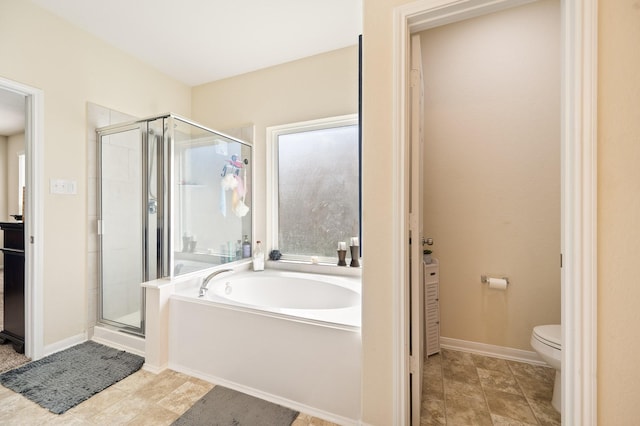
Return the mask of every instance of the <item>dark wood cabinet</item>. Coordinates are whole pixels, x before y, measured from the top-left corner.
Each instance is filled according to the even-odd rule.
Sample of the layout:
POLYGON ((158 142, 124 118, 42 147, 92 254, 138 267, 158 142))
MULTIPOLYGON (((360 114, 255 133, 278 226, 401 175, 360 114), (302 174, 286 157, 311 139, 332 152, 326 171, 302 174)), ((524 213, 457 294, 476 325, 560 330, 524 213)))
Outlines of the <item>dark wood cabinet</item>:
POLYGON ((24 287, 25 265, 24 240, 24 226, 22 222, 0 222, 0 228, 4 234, 4 247, 1 248, 4 258, 4 318, 3 329, 0 333, 0 342, 12 341, 15 351, 24 353, 25 308, 24 287))

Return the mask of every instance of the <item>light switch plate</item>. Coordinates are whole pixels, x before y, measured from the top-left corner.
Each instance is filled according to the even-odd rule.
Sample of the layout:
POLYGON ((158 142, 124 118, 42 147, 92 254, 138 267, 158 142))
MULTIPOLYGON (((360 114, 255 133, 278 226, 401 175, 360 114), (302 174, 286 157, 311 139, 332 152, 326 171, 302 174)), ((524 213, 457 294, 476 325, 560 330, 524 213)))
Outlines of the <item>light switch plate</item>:
POLYGON ((50 179, 50 193, 52 194, 69 195, 73 195, 77 194, 77 183, 75 180, 55 179, 50 179))

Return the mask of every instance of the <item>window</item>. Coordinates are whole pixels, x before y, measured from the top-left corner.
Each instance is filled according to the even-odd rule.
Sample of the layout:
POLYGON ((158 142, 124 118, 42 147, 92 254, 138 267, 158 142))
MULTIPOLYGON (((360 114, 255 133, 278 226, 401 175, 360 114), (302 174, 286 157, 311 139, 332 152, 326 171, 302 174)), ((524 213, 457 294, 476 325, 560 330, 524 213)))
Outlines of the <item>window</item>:
POLYGON ((344 116, 267 128, 269 151, 267 174, 271 179, 268 184, 268 232, 269 248, 281 250, 283 260, 307 260, 316 255, 321 261, 334 263, 338 242, 344 241, 349 245, 351 237, 359 237, 360 232, 359 133, 357 115, 344 116))

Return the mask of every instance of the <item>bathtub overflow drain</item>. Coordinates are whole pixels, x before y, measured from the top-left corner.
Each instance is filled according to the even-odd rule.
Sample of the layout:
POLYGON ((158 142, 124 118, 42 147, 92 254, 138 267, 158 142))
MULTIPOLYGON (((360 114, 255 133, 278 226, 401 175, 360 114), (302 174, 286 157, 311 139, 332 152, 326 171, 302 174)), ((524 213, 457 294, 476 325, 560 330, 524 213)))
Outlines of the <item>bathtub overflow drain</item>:
POLYGON ((225 288, 225 294, 231 294, 232 290, 231 284, 228 282, 227 281, 225 288))

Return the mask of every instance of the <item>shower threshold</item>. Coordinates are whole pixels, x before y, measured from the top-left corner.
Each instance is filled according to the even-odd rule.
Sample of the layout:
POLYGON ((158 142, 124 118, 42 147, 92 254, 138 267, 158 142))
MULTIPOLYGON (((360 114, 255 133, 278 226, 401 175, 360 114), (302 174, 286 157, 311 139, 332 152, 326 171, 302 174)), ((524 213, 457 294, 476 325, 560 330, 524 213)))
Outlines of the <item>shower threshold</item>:
POLYGON ((139 331, 135 333, 127 330, 121 327, 115 327, 110 325, 99 323, 94 327, 92 340, 102 344, 145 357, 145 340, 144 336, 140 335, 139 331))

